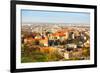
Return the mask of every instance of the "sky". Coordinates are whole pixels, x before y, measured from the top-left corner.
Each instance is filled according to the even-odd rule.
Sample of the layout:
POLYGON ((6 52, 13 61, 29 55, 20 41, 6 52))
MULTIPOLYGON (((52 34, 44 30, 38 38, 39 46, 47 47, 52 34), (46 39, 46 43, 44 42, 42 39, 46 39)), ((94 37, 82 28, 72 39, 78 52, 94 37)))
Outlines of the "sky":
POLYGON ((67 12, 61 11, 63 12, 59 11, 46 11, 32 10, 21 10, 22 22, 23 23, 76 23, 89 24, 90 22, 90 14, 89 13, 85 13, 73 12, 67 12))

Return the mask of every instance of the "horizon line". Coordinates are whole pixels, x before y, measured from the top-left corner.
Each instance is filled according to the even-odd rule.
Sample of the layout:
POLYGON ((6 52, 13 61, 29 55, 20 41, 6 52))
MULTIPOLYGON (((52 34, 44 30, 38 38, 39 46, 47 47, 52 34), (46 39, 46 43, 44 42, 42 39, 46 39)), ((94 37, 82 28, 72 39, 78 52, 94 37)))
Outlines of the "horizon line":
POLYGON ((20 24, 35 24, 33 23, 40 24, 84 24, 91 25, 88 23, 54 23, 50 22, 52 23, 47 22, 49 23, 45 22, 24 22, 20 24))

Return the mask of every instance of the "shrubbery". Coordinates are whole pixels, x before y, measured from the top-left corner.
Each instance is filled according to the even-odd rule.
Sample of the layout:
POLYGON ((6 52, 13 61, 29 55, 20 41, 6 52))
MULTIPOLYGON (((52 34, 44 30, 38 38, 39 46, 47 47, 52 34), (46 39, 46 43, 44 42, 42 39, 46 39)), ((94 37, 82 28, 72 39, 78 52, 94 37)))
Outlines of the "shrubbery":
POLYGON ((30 46, 27 44, 23 44, 22 48, 21 49, 21 61, 22 63, 31 62, 44 62, 53 61, 57 61, 61 59, 62 57, 59 53, 55 51, 55 52, 50 53, 46 53, 40 52, 40 47, 38 46, 30 46))

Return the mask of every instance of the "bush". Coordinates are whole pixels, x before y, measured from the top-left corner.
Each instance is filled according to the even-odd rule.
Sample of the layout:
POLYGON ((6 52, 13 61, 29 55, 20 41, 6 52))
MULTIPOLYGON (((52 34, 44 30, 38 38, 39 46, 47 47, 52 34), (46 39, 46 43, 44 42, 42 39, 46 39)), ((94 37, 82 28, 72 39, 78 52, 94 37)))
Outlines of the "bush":
POLYGON ((50 53, 46 53, 40 52, 39 47, 33 46, 28 46, 25 44, 24 43, 21 49, 21 61, 22 63, 29 62, 44 62, 53 61, 57 61, 61 59, 62 57, 57 51, 50 53))

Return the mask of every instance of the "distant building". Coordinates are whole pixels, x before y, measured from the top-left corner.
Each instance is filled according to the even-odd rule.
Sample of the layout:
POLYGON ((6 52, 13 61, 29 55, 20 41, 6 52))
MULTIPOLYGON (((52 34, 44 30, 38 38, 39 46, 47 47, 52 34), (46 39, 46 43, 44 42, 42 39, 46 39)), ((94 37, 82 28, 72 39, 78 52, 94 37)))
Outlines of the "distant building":
POLYGON ((66 44, 66 48, 68 52, 69 51, 76 49, 74 48, 77 48, 77 45, 72 43, 73 44, 66 44))
POLYGON ((66 59, 70 59, 69 52, 64 52, 64 58, 66 59))
POLYGON ((46 36, 42 37, 43 38, 39 41, 40 43, 40 45, 44 46, 48 46, 48 38, 46 36))
POLYGON ((75 35, 74 32, 69 32, 69 39, 75 39, 75 35))

